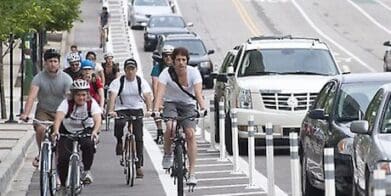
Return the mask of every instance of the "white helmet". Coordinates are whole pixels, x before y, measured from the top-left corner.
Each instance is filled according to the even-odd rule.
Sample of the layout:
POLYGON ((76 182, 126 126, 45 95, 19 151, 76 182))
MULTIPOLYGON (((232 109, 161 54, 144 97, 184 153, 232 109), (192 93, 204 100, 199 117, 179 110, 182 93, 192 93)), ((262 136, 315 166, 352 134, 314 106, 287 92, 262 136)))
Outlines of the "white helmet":
POLYGON ((79 53, 70 53, 67 58, 68 62, 70 63, 74 62, 82 60, 81 59, 79 53))
POLYGON ((90 88, 90 87, 89 83, 85 80, 81 79, 76 79, 78 80, 74 80, 72 86, 71 85, 71 90, 89 90, 90 88))
POLYGON ((105 59, 108 57, 114 57, 112 53, 111 52, 107 52, 104 56, 104 60, 105 59))
POLYGON ((164 47, 163 45, 162 52, 163 53, 173 53, 174 49, 175 49, 174 46, 170 45, 165 45, 164 47))

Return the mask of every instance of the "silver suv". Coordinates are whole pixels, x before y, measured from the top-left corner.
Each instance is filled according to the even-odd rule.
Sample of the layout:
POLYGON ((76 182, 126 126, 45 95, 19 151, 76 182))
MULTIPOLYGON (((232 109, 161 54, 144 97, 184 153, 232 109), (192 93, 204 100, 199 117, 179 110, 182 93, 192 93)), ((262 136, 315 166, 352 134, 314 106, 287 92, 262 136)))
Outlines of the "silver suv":
POLYGON ((238 114, 239 144, 239 152, 243 154, 247 153, 247 127, 249 116, 253 115, 255 120, 256 144, 264 149, 265 139, 265 123, 273 123, 273 132, 275 140, 274 145, 280 147, 288 147, 289 133, 293 131, 298 132, 305 114, 323 86, 332 76, 342 73, 326 44, 318 39, 287 36, 261 36, 251 38, 236 48, 235 52, 229 52, 228 55, 236 54, 232 63, 227 63, 222 66, 217 77, 215 104, 220 100, 224 101, 226 113, 225 125, 226 147, 228 152, 232 153, 231 111, 236 110, 238 114))

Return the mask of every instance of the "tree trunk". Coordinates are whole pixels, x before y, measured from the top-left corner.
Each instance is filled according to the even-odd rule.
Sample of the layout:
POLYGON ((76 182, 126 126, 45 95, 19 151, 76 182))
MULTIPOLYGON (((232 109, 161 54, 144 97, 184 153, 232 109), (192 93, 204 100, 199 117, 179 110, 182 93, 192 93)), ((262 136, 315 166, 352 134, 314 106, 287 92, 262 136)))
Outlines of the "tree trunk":
POLYGON ((1 117, 2 119, 6 119, 7 118, 6 107, 4 83, 4 72, 3 55, 3 43, 4 42, 0 41, 0 95, 1 117))

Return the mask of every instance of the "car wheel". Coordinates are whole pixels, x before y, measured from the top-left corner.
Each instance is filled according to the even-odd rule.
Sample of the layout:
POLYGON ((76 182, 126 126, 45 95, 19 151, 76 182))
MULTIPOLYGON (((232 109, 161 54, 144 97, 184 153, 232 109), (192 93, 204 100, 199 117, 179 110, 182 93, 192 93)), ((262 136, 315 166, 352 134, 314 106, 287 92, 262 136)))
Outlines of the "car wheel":
POLYGON ((227 152, 231 155, 233 154, 233 149, 232 136, 232 124, 230 112, 229 111, 226 115, 225 120, 225 143, 227 152))
POLYGON ((306 157, 303 157, 302 160, 301 168, 302 188, 302 195, 305 196, 309 196, 320 195, 319 193, 320 191, 311 185, 311 184, 308 179, 308 177, 306 163, 307 162, 306 157))
POLYGON ((367 168, 365 172, 365 186, 366 194, 364 195, 368 196, 372 196, 373 194, 372 178, 370 172, 368 168, 367 168))
POLYGON ((212 89, 214 85, 213 77, 212 79, 211 77, 206 79, 205 80, 205 88, 208 89, 212 89))
POLYGON ((215 95, 214 100, 214 106, 215 110, 214 115, 215 133, 215 142, 220 142, 219 137, 219 101, 215 95))

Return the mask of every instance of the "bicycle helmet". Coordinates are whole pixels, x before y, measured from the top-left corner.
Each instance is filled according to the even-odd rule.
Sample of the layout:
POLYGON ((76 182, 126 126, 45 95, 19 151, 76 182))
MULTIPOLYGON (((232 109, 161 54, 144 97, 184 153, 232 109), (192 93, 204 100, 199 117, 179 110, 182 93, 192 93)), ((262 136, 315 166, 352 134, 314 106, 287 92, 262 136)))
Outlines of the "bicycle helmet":
POLYGON ((104 59, 106 59, 108 57, 114 57, 112 53, 110 52, 109 52, 104 55, 104 59))
POLYGON ((95 69, 95 65, 92 61, 88 60, 84 60, 82 61, 81 62, 81 67, 79 68, 84 69, 95 69))
POLYGON ((72 91, 85 90, 89 90, 90 88, 90 87, 89 83, 85 80, 81 79, 76 79, 78 80, 74 80, 72 84, 71 89, 72 91))
POLYGON ((67 58, 68 62, 70 63, 78 61, 82 60, 80 58, 80 55, 77 53, 70 53, 67 58))
POLYGON ((170 45, 165 45, 162 49, 162 53, 165 54, 169 54, 173 53, 174 49, 175 49, 174 46, 170 45))
POLYGON ((45 61, 52 58, 57 58, 59 61, 61 56, 60 53, 56 51, 58 50, 56 50, 52 48, 51 49, 47 49, 44 54, 44 59, 45 61))

